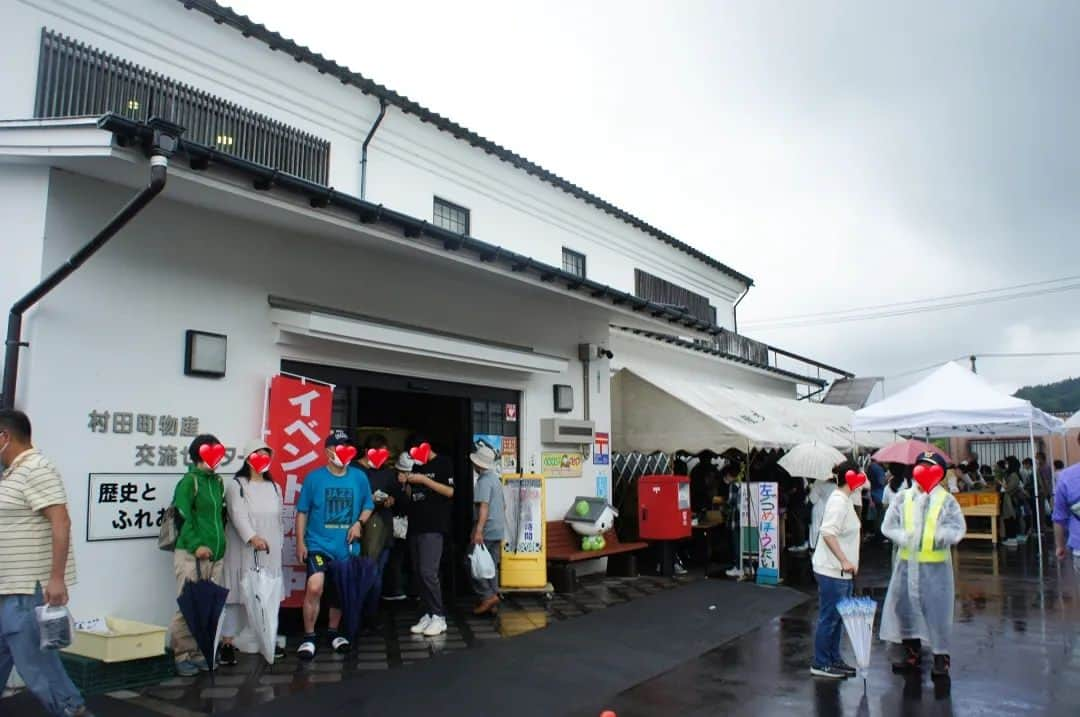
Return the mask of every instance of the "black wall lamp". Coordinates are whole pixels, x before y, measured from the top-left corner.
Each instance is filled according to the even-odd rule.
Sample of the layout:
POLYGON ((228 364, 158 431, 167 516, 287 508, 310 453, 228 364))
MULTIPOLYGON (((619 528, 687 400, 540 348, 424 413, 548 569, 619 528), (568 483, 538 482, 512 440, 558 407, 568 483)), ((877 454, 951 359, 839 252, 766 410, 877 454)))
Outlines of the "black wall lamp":
POLYGON ((227 340, 227 335, 191 330, 186 330, 184 374, 190 376, 217 378, 224 377, 226 372, 227 340))

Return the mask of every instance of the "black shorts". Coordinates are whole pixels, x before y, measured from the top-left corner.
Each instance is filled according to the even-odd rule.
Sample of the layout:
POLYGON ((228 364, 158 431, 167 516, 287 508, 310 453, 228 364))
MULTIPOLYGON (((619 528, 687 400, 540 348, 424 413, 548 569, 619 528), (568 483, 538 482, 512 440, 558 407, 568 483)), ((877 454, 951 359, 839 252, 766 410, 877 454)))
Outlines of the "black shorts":
POLYGON ((323 553, 309 553, 306 563, 307 578, 320 573, 324 574, 323 598, 327 606, 336 608, 340 608, 340 598, 333 579, 329 572, 333 559, 323 553))

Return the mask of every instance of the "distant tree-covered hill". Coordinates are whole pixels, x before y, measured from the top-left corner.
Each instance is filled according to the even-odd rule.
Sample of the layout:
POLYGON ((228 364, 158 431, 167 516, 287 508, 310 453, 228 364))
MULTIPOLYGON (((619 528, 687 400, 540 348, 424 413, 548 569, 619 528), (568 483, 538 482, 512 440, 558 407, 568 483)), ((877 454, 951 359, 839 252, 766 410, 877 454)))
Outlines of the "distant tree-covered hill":
POLYGON ((1063 412, 1072 413, 1080 410, 1080 378, 1071 378, 1053 383, 1033 386, 1026 386, 1018 390, 1014 395, 1021 398, 1029 400, 1037 407, 1048 412, 1063 412))

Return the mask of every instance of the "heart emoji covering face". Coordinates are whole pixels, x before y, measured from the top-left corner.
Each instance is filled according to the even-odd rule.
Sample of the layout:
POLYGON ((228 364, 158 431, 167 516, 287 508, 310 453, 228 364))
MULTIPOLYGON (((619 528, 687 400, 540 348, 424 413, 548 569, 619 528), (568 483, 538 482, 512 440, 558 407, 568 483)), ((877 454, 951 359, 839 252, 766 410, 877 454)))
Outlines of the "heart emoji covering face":
POLYGON ((221 461, 225 455, 226 451, 225 447, 218 442, 213 444, 204 444, 199 447, 199 455, 202 461, 208 465, 213 471, 221 461))
POLYGON ((938 464, 929 465, 921 463, 915 466, 913 470, 913 478, 927 494, 930 492, 940 483, 944 476, 944 469, 938 464))
POLYGON ((421 464, 425 463, 429 460, 431 453, 431 448, 430 444, 425 442, 410 449, 409 453, 413 460, 421 464))
POLYGON ((845 475, 845 481, 847 486, 851 492, 855 492, 865 484, 867 480, 866 474, 854 471, 855 470, 848 470, 845 475))
POLYGON ((357 450, 354 446, 348 445, 338 445, 333 448, 334 452, 342 466, 346 466, 357 456, 357 450))
POLYGON ((369 461, 376 470, 380 469, 390 456, 389 450, 385 448, 380 448, 378 449, 369 449, 366 454, 369 461))
POLYGON ((261 474, 266 472, 271 463, 271 457, 261 452, 257 451, 250 454, 247 458, 247 462, 255 473, 261 474))

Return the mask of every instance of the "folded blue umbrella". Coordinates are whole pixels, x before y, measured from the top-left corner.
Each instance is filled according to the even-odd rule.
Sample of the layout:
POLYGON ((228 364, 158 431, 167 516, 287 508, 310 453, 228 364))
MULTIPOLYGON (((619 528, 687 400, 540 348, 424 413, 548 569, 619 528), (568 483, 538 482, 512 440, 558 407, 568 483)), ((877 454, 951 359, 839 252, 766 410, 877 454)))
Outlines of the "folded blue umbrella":
POLYGON ((177 601, 178 606, 199 649, 209 665, 214 666, 219 628, 229 590, 222 586, 202 577, 199 565, 202 561, 196 560, 197 580, 186 582, 177 601))
POLYGON ((353 640, 361 626, 363 609, 367 598, 374 588, 377 576, 377 563, 373 560, 354 553, 354 544, 350 544, 348 557, 343 560, 335 560, 330 567, 331 577, 338 592, 343 616, 340 631, 347 639, 353 640))

